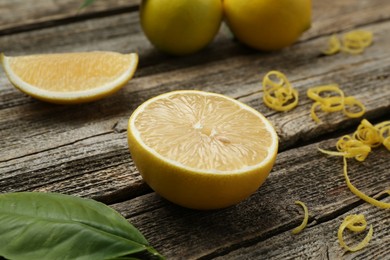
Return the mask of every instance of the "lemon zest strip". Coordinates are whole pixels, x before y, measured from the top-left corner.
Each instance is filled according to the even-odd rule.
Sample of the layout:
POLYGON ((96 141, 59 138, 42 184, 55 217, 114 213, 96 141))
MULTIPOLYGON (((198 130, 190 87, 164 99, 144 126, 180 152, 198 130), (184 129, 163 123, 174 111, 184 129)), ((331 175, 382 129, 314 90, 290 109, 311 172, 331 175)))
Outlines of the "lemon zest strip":
POLYGON ((304 210, 304 218, 300 226, 297 227, 292 230, 292 234, 297 234, 301 232, 306 226, 308 222, 309 215, 308 214, 308 209, 306 205, 303 202, 299 201, 295 201, 295 204, 302 206, 302 207, 304 210))
POLYGON ((313 120, 317 123, 321 122, 316 113, 317 108, 320 107, 321 110, 325 112, 333 112, 342 111, 347 117, 354 118, 361 117, 365 112, 365 107, 362 103, 351 96, 349 97, 344 97, 344 92, 340 89, 338 85, 333 84, 331 85, 327 85, 314 87, 307 89, 307 96, 311 99, 315 101, 310 110, 310 114, 313 120), (350 110, 354 107, 358 107, 359 109, 356 113, 350 110), (331 92, 325 96, 321 96, 321 94, 326 92, 331 92))
MULTIPOLYGON (((357 149, 353 150, 349 149, 350 145, 347 145, 346 151, 342 152, 336 152, 324 150, 320 148, 318 148, 319 151, 326 154, 334 156, 343 156, 344 167, 343 168, 343 172, 346 182, 347 186, 350 190, 350 191, 361 199, 375 206, 386 209, 390 207, 390 203, 388 203, 382 202, 370 197, 359 190, 351 183, 348 175, 347 168, 347 158, 352 158, 353 156, 356 160, 360 161, 364 161, 367 155, 364 153, 366 153, 368 149, 367 150, 363 150, 362 151, 361 147, 368 147, 371 151, 371 148, 367 145, 359 147, 361 150, 357 149)), ((389 193, 390 196, 390 190, 386 190, 385 192, 389 193)), ((353 140, 351 141, 355 141, 359 142, 359 141, 351 139, 353 140)), ((342 140, 341 138, 339 141, 342 140)))
POLYGON ((358 118, 362 116, 363 116, 366 111, 365 106, 358 100, 354 97, 353 96, 349 96, 344 98, 344 103, 343 112, 347 117, 352 118, 358 118), (358 107, 359 109, 359 111, 357 112, 353 112, 347 109, 347 107, 358 107))
POLYGON ((308 89, 307 93, 308 97, 316 101, 322 101, 327 98, 320 95, 321 92, 334 92, 339 95, 337 96, 343 97, 344 95, 343 91, 341 90, 337 84, 329 84, 331 85, 326 85, 313 87, 308 89))
POLYGON ((381 123, 375 125, 375 128, 379 131, 379 135, 380 135, 382 140, 382 144, 390 151, 390 121, 385 121, 381 123))
MULTIPOLYGON (((343 172, 346 182, 347 186, 351 191, 351 192, 357 196, 361 199, 375 206, 386 209, 390 207, 390 203, 382 202, 370 197, 359 190, 351 183, 348 175, 347 166, 347 158, 354 158, 359 161, 364 161, 368 155, 371 151, 372 146, 370 141, 373 135, 370 128, 370 132, 364 132, 364 135, 359 137, 367 141, 365 144, 362 140, 358 140, 354 139, 359 135, 353 135, 352 137, 348 135, 343 136, 337 141, 336 146, 338 152, 333 151, 329 151, 318 148, 319 151, 326 154, 334 156, 343 156, 343 164, 344 162, 343 172)), ((386 121, 377 125, 374 128, 368 121, 364 119, 361 124, 364 127, 371 127, 377 131, 376 127, 382 129, 386 127, 390 127, 390 121, 386 121)), ((390 194, 390 190, 386 190, 385 192, 390 194)))
POLYGON ((359 161, 364 161, 368 155, 371 150, 371 147, 357 140, 352 139, 349 135, 344 135, 337 141, 336 146, 336 147, 339 152, 325 150, 320 148, 318 148, 319 151, 326 154, 334 156, 342 156, 348 158, 354 158, 359 161))
POLYGON ((344 166, 343 169, 344 176, 346 180, 347 185, 351 192, 357 196, 361 199, 371 204, 380 208, 387 209, 389 209, 390 207, 390 203, 382 202, 370 197, 359 190, 350 182, 347 171, 347 162, 346 157, 343 157, 344 166))
POLYGON ((264 76, 262 84, 263 88, 263 100, 266 106, 277 111, 287 111, 292 109, 296 107, 298 103, 298 91, 292 87, 286 76, 282 73, 278 71, 270 71, 264 76), (275 76, 278 82, 276 82, 270 78, 275 76))
POLYGON ((341 152, 344 152, 346 158, 354 158, 359 161, 364 161, 368 155, 371 151, 371 147, 365 144, 358 140, 356 140, 352 138, 348 135, 344 135, 337 141, 336 146, 337 150, 341 152))
POLYGON ((351 54, 359 54, 364 52, 365 48, 371 45, 373 40, 373 36, 372 32, 361 30, 355 30, 357 31, 352 31, 343 35, 343 44, 342 51, 351 54))
POLYGON ((338 239, 341 246, 347 250, 353 252, 355 252, 367 246, 372 237, 373 233, 373 228, 371 224, 369 230, 365 238, 359 244, 354 247, 350 247, 345 244, 343 237, 343 232, 346 228, 354 232, 361 232, 365 230, 367 226, 367 223, 365 219, 364 215, 360 214, 356 215, 350 215, 345 218, 342 223, 339 227, 338 232, 338 239))
POLYGON ((353 134, 353 138, 360 141, 365 144, 369 145, 371 147, 377 147, 381 145, 383 140, 381 135, 377 128, 372 125, 368 120, 364 119, 363 119, 357 129, 353 134))
POLYGON ((319 102, 315 102, 312 106, 310 112, 311 117, 316 123, 320 123, 321 121, 318 117, 315 111, 316 111, 316 108, 321 106, 321 103, 319 102))
POLYGON ((334 34, 329 38, 328 43, 328 48, 322 52, 323 54, 328 55, 333 55, 337 53, 341 50, 341 43, 339 39, 336 34, 334 34))

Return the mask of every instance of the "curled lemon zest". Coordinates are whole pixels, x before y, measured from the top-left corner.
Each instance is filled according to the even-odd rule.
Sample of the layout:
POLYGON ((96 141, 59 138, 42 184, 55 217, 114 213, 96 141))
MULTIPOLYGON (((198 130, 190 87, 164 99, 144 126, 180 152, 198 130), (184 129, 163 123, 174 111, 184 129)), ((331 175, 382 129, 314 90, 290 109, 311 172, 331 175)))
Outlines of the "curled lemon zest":
POLYGON ((360 141, 365 144, 369 145, 371 147, 377 147, 381 145, 383 141, 383 139, 380 133, 377 128, 372 125, 368 120, 364 119, 363 119, 357 129, 353 135, 353 138, 360 141))
POLYGON ((390 121, 385 121, 381 123, 375 125, 375 128, 379 131, 379 135, 380 135, 382 139, 382 143, 390 152, 390 121))
POLYGON ((343 51, 350 54, 359 54, 364 52, 365 48, 371 45, 373 40, 373 36, 372 32, 361 30, 355 30, 357 31, 352 31, 343 35, 343 44, 342 51, 343 51))
POLYGON ((316 108, 321 106, 321 103, 319 102, 315 102, 312 106, 310 112, 311 117, 316 123, 320 123, 321 121, 318 117, 315 111, 316 111, 316 108))
POLYGON ((371 147, 365 144, 358 140, 352 139, 349 135, 345 135, 339 139, 336 144, 336 147, 338 151, 343 152, 343 156, 347 158, 354 158, 359 161, 364 161, 368 155, 371 151, 371 147))
MULTIPOLYGON (((347 166, 347 158, 354 158, 359 161, 364 161, 368 155, 371 151, 371 147, 370 142, 366 143, 365 144, 362 140, 358 140, 355 138, 359 135, 353 135, 352 137, 348 135, 344 135, 337 141, 336 146, 338 152, 333 151, 329 151, 318 148, 319 151, 326 154, 334 156, 342 156, 344 165, 343 168, 343 172, 346 182, 347 186, 351 191, 351 192, 357 196, 361 199, 375 206, 386 209, 390 207, 390 203, 382 202, 370 197, 359 190, 351 183, 348 175, 347 166)), ((388 124, 387 121, 380 124, 376 125, 381 129, 390 125, 390 120, 388 124)), ((372 126, 366 119, 362 124, 365 126, 372 126)), ((390 194, 390 190, 386 190, 385 192, 390 194)), ((366 135, 371 135, 370 133, 366 135)))
POLYGON ((329 38, 328 43, 328 48, 322 52, 323 54, 328 55, 333 55, 337 53, 341 50, 341 43, 339 39, 336 34, 334 34, 329 38))
POLYGON ((297 227, 292 230, 292 234, 297 234, 301 232, 306 226, 307 225, 309 216, 307 207, 303 202, 299 201, 295 201, 295 204, 302 206, 302 207, 304 210, 304 217, 303 221, 300 226, 297 227))
POLYGON ((351 192, 357 196, 361 199, 371 204, 380 208, 387 209, 389 209, 390 207, 390 203, 379 201, 371 197, 370 197, 359 190, 351 183, 347 172, 347 161, 346 157, 343 157, 344 166, 343 169, 344 176, 346 180, 347 185, 351 192))
POLYGON ((361 141, 354 140, 352 139, 347 141, 343 141, 341 138, 338 142, 338 143, 341 141, 346 143, 341 144, 343 145, 343 149, 338 151, 340 151, 341 152, 330 151, 319 148, 317 149, 323 153, 334 156, 342 156, 348 158, 354 158, 358 161, 364 161, 368 155, 371 150, 371 147, 360 142, 361 141))
POLYGON ((343 97, 344 95, 343 91, 341 90, 337 84, 329 84, 331 85, 326 85, 309 88, 307 92, 307 96, 315 101, 319 101, 320 102, 327 98, 320 95, 323 92, 334 92, 329 94, 333 94, 335 93, 339 95, 337 96, 343 97))
POLYGON ((364 105, 353 97, 344 97, 344 92, 340 89, 338 85, 334 84, 332 85, 328 85, 313 87, 308 89, 307 94, 308 97, 315 101, 311 108, 310 114, 313 120, 317 123, 321 122, 316 113, 317 108, 319 108, 325 112, 333 112, 342 111, 347 117, 354 118, 361 117, 365 113, 365 109, 364 105), (353 111, 354 106, 359 108, 357 112, 353 111))
POLYGON ((354 247, 349 247, 344 241, 343 237, 343 233, 345 229, 346 228, 354 232, 361 232, 365 230, 367 226, 367 223, 365 218, 363 214, 360 214, 356 215, 350 215, 345 218, 342 223, 339 227, 338 232, 338 239, 341 246, 347 250, 353 252, 360 250, 366 246, 367 246, 372 237, 373 233, 373 228, 371 224, 368 232, 365 238, 359 244, 354 247))
POLYGON ((296 107, 298 103, 298 94, 297 90, 292 87, 286 76, 282 73, 278 71, 270 71, 264 76, 262 86, 263 84, 263 89, 264 93, 263 98, 264 103, 270 108, 279 111, 287 111, 292 109, 296 107), (276 77, 277 81, 271 79, 276 77))
POLYGON ((364 114, 366 110, 364 105, 354 97, 353 96, 349 96, 344 98, 344 103, 343 112, 347 117, 352 118, 358 118, 364 115, 364 114), (357 107, 359 111, 355 112, 351 111, 353 109, 346 109, 349 108, 354 108, 352 107, 357 107))

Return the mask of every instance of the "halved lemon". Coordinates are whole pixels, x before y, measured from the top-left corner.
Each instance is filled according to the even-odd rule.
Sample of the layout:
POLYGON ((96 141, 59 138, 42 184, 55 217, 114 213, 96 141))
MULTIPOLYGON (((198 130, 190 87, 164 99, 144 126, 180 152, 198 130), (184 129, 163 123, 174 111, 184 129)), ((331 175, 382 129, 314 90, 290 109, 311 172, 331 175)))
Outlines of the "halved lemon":
POLYGON ((65 104, 89 102, 105 97, 117 91, 131 79, 137 67, 138 61, 138 56, 136 53, 124 54, 113 52, 81 52, 77 53, 47 54, 10 57, 1 54, 0 59, 6 74, 13 85, 23 92, 35 98, 48 102, 65 104))
POLYGON ((188 90, 170 92, 153 98, 140 105, 130 117, 128 127, 128 140, 130 152, 137 168, 145 181, 154 191, 170 201, 182 206, 195 209, 215 209, 227 207, 236 204, 245 199, 257 190, 267 177, 272 168, 276 158, 278 147, 278 137, 271 123, 261 114, 243 103, 223 95, 199 91, 188 90))

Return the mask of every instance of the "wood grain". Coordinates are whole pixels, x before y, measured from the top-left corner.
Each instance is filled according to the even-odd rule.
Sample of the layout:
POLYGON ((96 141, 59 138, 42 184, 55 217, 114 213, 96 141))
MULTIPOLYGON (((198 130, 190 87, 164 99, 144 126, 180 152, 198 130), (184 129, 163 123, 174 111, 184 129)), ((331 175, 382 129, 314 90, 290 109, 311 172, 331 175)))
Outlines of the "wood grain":
POLYGON ((39 0, 39 3, 32 1, 14 0, 12 1, 0 1, 0 15, 1 19, 0 28, 0 35, 5 35, 29 30, 38 29, 45 27, 52 27, 61 24, 98 17, 110 15, 137 10, 140 0, 113 0, 97 1, 89 7, 80 10, 79 8, 83 2, 83 0, 58 0, 54 1, 50 0, 39 0))

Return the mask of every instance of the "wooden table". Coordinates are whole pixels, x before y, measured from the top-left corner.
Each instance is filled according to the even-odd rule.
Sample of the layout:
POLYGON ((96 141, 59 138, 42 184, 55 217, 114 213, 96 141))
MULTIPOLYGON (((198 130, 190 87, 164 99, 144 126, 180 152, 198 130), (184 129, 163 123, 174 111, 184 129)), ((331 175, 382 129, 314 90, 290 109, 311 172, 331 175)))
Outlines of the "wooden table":
MULTIPOLYGON (((354 132, 361 119, 348 119, 341 112, 322 116, 322 124, 314 123, 309 114, 312 101, 305 96, 307 88, 321 84, 338 83, 347 95, 353 95, 365 104, 367 111, 364 117, 374 123, 390 119, 390 1, 380 0, 313 0, 313 25, 295 45, 278 52, 266 53, 251 50, 234 41, 226 28, 222 29, 213 43, 203 51, 187 57, 170 57, 155 50, 145 38, 139 24, 138 10, 139 0, 116 0, 100 1, 77 15, 77 9, 82 0, 42 0, 36 1, 0 0, 0 50, 10 56, 40 53, 103 50, 139 53, 140 63, 135 76, 121 91, 103 100, 87 104, 70 106, 54 105, 35 100, 21 93, 10 84, 2 70, 0 74, 0 189, 2 193, 24 191, 55 192, 96 199, 109 205, 118 211, 137 227, 155 248, 170 259, 390 259, 390 211, 374 207, 357 198, 347 187, 343 176, 341 158, 326 156, 317 151, 317 147, 332 149, 339 136, 354 132), (194 211, 176 206, 159 197, 143 182, 130 157, 126 137, 127 121, 133 110, 144 101, 159 94, 178 89, 195 89, 222 93, 248 104, 268 117, 276 127, 280 140, 280 150, 273 170, 264 185, 252 197, 237 205, 226 209, 213 211, 194 211), (274 69, 284 72, 299 91, 301 104, 293 111, 282 113, 271 111, 262 102, 261 80, 265 73, 274 69), (355 253, 348 253, 338 245, 337 229, 347 214, 363 213, 374 228, 374 236, 368 247, 355 253), (334 33, 341 34, 354 29, 371 30, 374 34, 375 43, 361 55, 338 54, 333 56, 323 56, 320 51, 326 47, 328 37, 334 33), (296 199, 306 203, 310 212, 308 228, 298 235, 292 235, 291 230, 302 222, 302 210, 293 203, 296 199)), ((390 186, 390 152, 382 147, 373 151, 363 164, 350 159, 349 170, 351 181, 362 191, 383 201, 390 202, 389 196, 379 195, 390 186)), ((361 237, 348 235, 348 243, 357 243, 361 237)))

